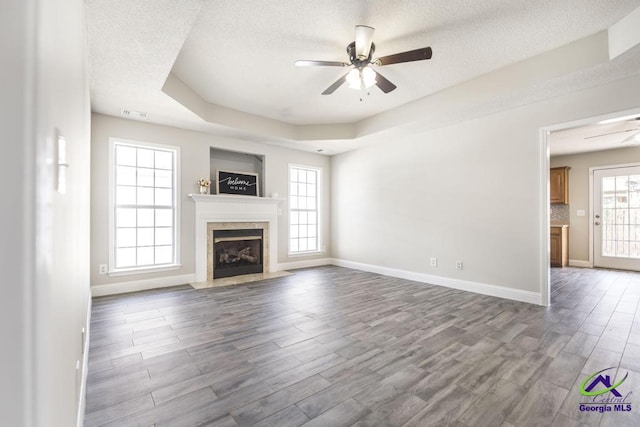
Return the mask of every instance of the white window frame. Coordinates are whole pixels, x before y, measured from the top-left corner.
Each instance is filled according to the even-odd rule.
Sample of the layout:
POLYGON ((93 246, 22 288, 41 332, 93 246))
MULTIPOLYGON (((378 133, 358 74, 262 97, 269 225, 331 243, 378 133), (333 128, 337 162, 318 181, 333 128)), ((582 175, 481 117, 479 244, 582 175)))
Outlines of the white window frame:
POLYGON ((300 256, 305 256, 314 254, 323 253, 322 228, 322 217, 321 213, 322 205, 322 167, 297 164, 289 164, 288 167, 287 194, 288 209, 287 222, 287 239, 288 255, 293 257, 300 256), (291 247, 291 214, 292 210, 291 205, 291 176, 292 168, 311 170, 316 172, 316 211, 317 230, 316 234, 317 248, 313 250, 299 251, 292 252, 291 247))
POLYGON ((109 166, 108 200, 109 218, 108 223, 109 231, 108 242, 109 248, 108 271, 108 276, 119 276, 139 274, 164 271, 176 270, 181 267, 180 252, 180 199, 180 147, 143 141, 110 137, 109 142, 108 168, 109 166), (115 180, 116 176, 115 171, 115 155, 116 145, 126 145, 141 148, 168 150, 175 152, 174 163, 174 198, 173 202, 174 210, 174 262, 171 264, 155 265, 138 267, 115 268, 115 247, 116 243, 115 212, 116 206, 115 199, 116 185, 115 180))

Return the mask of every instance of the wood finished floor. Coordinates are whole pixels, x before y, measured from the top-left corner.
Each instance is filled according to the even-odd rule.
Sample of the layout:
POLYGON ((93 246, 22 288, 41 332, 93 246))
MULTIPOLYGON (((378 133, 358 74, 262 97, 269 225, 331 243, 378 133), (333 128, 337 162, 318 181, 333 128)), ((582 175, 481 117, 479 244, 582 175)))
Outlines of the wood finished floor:
POLYGON ((337 267, 323 267, 296 271, 294 275, 240 286, 195 290, 187 286, 93 299, 85 426, 306 426, 461 426, 640 426, 640 273, 566 268, 552 270, 552 307, 541 307, 337 267), (632 413, 580 413, 578 387, 586 375, 611 366, 630 372, 625 385, 636 393, 632 413))

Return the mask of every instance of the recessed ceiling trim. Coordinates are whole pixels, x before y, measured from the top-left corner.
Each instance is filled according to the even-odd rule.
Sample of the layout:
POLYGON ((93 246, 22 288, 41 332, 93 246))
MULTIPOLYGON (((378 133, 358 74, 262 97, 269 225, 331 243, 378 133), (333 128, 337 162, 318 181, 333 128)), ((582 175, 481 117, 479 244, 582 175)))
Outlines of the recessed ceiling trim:
POLYGON ((640 6, 622 19, 610 27, 608 31, 610 59, 613 59, 620 55, 621 55, 640 43, 640 6))
POLYGON ((316 125, 296 125, 248 113, 209 103, 172 73, 168 75, 162 90, 166 94, 209 123, 239 129, 268 137, 299 141, 349 140, 367 136, 418 121, 430 119, 435 123, 443 116, 453 116, 462 108, 468 109, 481 106, 517 91, 529 88, 539 83, 608 61, 607 31, 603 31, 553 50, 470 80, 432 95, 363 120, 357 123, 316 125))
POLYGON ((171 72, 162 88, 163 92, 207 122, 222 126, 242 129, 251 133, 275 138, 279 138, 296 141, 346 140, 355 138, 354 124, 303 125, 296 125, 236 110, 207 102, 171 72))

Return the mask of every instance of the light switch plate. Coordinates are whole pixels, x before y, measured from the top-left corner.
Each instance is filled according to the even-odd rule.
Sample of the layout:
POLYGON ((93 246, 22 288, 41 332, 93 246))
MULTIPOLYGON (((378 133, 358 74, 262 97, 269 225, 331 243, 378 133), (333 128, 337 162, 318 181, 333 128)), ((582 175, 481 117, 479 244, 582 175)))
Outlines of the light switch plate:
POLYGON ((576 212, 576 216, 580 217, 584 217, 586 215, 585 210, 577 210, 576 212))
POLYGON ((67 158, 66 139, 58 133, 57 138, 56 154, 57 160, 55 165, 56 171, 56 190, 61 194, 66 194, 67 182, 67 169, 68 167, 67 158))

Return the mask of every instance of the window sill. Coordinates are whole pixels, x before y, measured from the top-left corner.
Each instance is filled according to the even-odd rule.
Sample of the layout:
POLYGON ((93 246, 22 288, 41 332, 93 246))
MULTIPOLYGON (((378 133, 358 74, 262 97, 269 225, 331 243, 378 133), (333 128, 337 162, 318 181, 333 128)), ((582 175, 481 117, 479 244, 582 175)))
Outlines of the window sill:
POLYGON ((151 273, 169 271, 178 270, 183 266, 180 264, 172 264, 168 265, 159 267, 154 266, 150 267, 135 268, 129 269, 121 269, 109 271, 107 275, 111 277, 134 275, 151 273))
POLYGON ((320 250, 316 250, 318 251, 297 252, 293 253, 289 252, 288 256, 293 258, 298 257, 310 256, 317 255, 321 255, 326 253, 327 252, 320 250))

